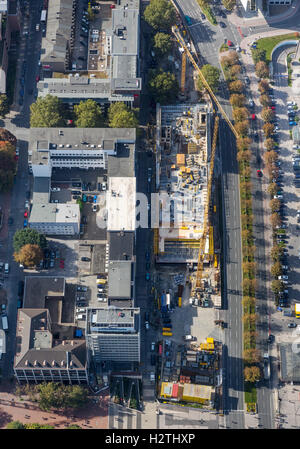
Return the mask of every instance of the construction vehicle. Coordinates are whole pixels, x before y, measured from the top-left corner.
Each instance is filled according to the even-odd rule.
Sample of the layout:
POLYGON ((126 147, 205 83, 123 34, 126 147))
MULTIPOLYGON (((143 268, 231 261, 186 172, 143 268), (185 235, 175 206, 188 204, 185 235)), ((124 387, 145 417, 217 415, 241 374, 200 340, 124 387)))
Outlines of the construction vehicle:
POLYGON ((181 35, 177 26, 173 26, 172 31, 176 38, 182 50, 181 53, 186 52, 186 53, 194 67, 197 71, 200 77, 203 84, 207 90, 212 100, 217 107, 223 117, 228 124, 236 138, 239 136, 232 123, 225 112, 206 80, 200 68, 191 53, 189 49, 190 45, 186 43, 184 39, 181 35))
POLYGON ((298 303, 296 303, 295 306, 295 316, 296 318, 300 318, 300 304, 298 303))

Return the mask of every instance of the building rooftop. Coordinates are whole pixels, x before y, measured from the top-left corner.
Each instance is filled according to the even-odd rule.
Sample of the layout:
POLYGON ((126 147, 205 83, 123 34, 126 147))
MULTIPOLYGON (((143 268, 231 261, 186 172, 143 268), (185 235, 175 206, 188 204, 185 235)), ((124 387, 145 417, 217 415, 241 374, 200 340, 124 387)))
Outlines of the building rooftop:
POLYGON ((73 4, 74 0, 51 0, 48 7, 47 20, 46 36, 42 38, 42 48, 41 61, 46 62, 50 61, 57 62, 64 62, 66 57, 68 42, 70 41, 71 37, 72 18, 73 4))
POLYGON ((294 342, 283 342, 279 344, 280 358, 280 377, 283 382, 296 382, 296 383, 300 382, 300 360, 299 345, 295 342, 296 348, 293 348, 294 342))
POLYGON ((45 303, 46 299, 50 299, 54 298, 61 299, 65 296, 65 279, 62 277, 30 276, 25 276, 24 301, 24 307, 28 308, 41 309, 45 309, 45 303))
POLYGON ((29 220, 29 223, 33 224, 34 223, 74 223, 78 222, 80 217, 80 213, 79 204, 54 203, 56 204, 50 203, 33 203, 33 204, 29 220))
POLYGON ((50 186, 51 182, 49 177, 34 177, 33 182, 33 204, 43 204, 48 203, 49 199, 50 186))
POLYGON ((14 365, 15 368, 31 368, 29 367, 42 368, 61 369, 64 367, 69 369, 74 368, 80 369, 85 368, 86 362, 86 350, 85 341, 81 340, 62 341, 54 340, 51 331, 51 321, 48 309, 25 309, 18 310, 16 340, 16 349, 14 365))
POLYGON ((132 286, 133 274, 132 272, 133 266, 131 261, 110 261, 108 267, 108 298, 128 299, 132 299, 132 286))
POLYGON ((140 322, 139 324, 140 308, 126 308, 109 307, 105 308, 87 308, 87 334, 92 333, 114 334, 127 333, 135 333, 139 332, 140 322))
POLYGON ((114 231, 108 233, 109 255, 109 261, 133 260, 134 256, 134 232, 114 231))
POLYGON ((111 53, 113 56, 118 55, 138 55, 139 29, 139 11, 136 9, 130 9, 125 7, 123 8, 115 8, 112 12, 112 44, 111 53))
POLYGON ((108 189, 106 197, 106 202, 108 210, 107 227, 107 231, 118 231, 122 230, 127 231, 135 231, 136 225, 136 177, 128 178, 124 177, 110 177, 108 180, 108 189))
MULTIPOLYGON (((108 177, 135 177, 135 145, 133 142, 132 144, 118 143, 116 148, 117 154, 108 156, 108 177)), ((134 141, 135 139, 135 129, 131 128, 134 130, 134 141)))

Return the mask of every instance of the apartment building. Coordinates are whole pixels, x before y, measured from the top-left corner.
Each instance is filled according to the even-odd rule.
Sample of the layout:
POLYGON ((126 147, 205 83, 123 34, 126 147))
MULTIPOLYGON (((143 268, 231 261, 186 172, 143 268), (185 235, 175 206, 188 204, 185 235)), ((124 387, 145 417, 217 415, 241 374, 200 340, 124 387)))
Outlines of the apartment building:
POLYGON ((91 353, 93 360, 97 363, 109 361, 121 363, 136 362, 140 362, 140 308, 125 308, 109 307, 107 308, 87 308, 86 335, 87 346, 91 353))
POLYGON ((48 70, 62 72, 69 69, 71 61, 71 57, 74 44, 74 37, 75 27, 74 27, 76 11, 76 0, 51 0, 48 7, 46 35, 42 40, 41 61, 44 70, 48 70))
POLYGON ((30 228, 46 235, 78 235, 80 230, 80 209, 78 204, 54 204, 46 202, 48 203, 33 203, 32 209, 30 214, 29 223, 30 228))
POLYGON ((88 377, 86 353, 86 345, 84 340, 64 340, 60 341, 53 338, 50 314, 48 309, 29 309, 25 308, 18 310, 16 340, 16 350, 14 362, 14 375, 19 383, 60 382, 70 384, 88 384, 88 377))

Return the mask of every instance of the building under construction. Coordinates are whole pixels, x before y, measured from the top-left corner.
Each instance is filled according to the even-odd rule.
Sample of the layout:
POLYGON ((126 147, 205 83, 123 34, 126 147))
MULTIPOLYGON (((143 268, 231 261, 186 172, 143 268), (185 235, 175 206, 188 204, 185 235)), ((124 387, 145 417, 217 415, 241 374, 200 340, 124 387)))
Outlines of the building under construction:
MULTIPOLYGON (((203 233, 203 226, 207 197, 208 175, 210 167, 210 162, 212 139, 212 111, 209 104, 191 104, 185 103, 168 106, 158 106, 157 113, 156 170, 156 190, 160 195, 159 226, 155 231, 155 250, 157 263, 194 263, 198 262, 199 241, 203 233)), ((205 252, 209 253, 209 238, 208 238, 205 252)))

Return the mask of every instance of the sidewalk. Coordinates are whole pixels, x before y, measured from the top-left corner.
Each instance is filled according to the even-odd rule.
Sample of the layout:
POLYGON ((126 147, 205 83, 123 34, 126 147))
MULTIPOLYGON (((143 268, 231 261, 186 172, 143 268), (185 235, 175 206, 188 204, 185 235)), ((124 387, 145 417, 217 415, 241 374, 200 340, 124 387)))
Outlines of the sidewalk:
POLYGON ((271 17, 267 16, 267 19, 260 11, 253 13, 259 15, 256 17, 243 17, 239 17, 237 13, 236 9, 228 16, 228 20, 233 24, 240 27, 245 26, 243 27, 259 26, 279 23, 293 17, 300 9, 300 3, 299 1, 294 5, 285 13, 274 16, 276 17, 271 17))

